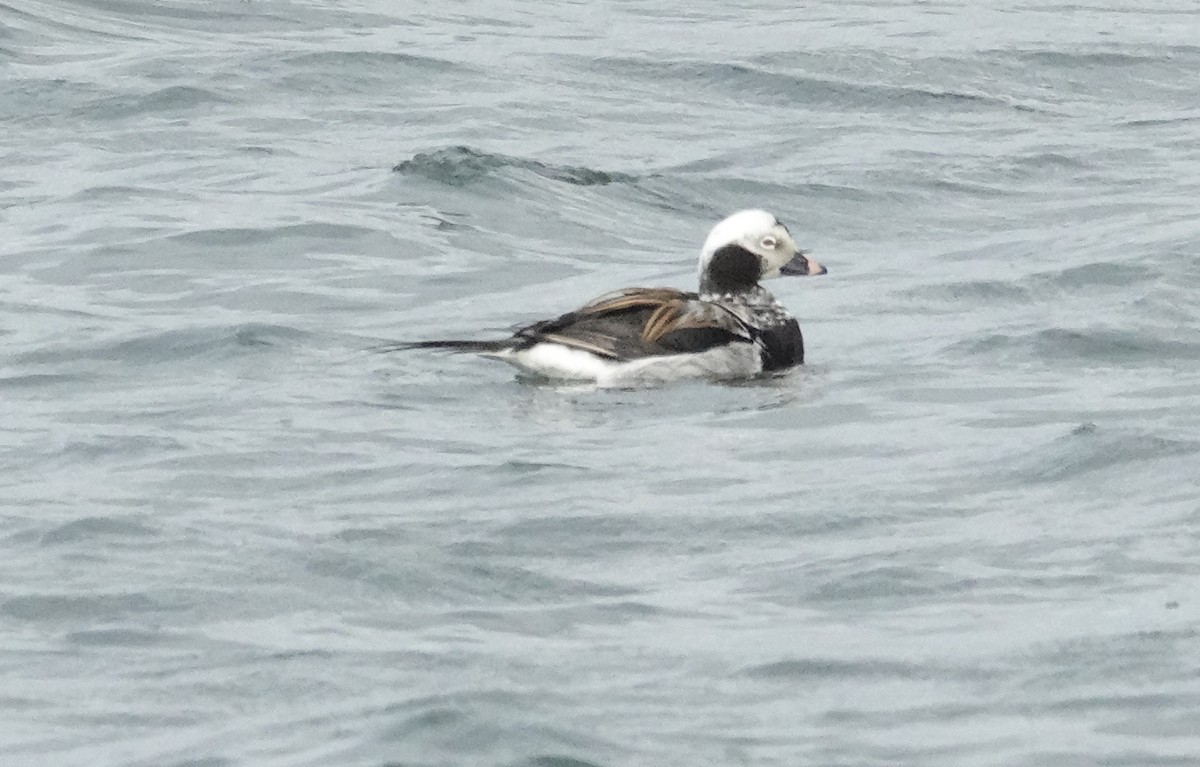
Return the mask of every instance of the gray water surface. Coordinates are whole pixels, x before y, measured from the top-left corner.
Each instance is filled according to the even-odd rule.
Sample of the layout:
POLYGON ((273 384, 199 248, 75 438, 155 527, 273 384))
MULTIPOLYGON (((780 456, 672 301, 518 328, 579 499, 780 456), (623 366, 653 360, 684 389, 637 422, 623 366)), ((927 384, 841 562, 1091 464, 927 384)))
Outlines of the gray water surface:
POLYGON ((1196 765, 1200 751, 1200 8, 1187 2, 891 3, 480 2, 406 7, 393 2, 18 0, 0 6, 0 763, 13 765, 268 766, 964 765, 1196 765), (694 259, 711 223, 744 206, 771 209, 831 273, 771 284, 804 326, 810 363, 786 376, 740 385, 692 384, 608 391, 518 380, 507 366, 470 357, 372 353, 378 343, 438 336, 490 337, 626 285, 694 286, 694 259))

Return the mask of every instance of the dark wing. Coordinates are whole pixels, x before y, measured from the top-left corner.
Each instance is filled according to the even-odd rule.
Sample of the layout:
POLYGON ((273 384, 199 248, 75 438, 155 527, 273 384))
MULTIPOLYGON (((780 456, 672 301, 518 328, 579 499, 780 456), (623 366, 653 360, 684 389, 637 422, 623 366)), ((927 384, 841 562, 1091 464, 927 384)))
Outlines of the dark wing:
POLYGON ((611 359, 633 359, 650 356, 704 351, 724 344, 753 342, 753 335, 748 325, 730 310, 720 305, 699 300, 698 295, 667 288, 632 288, 604 296, 570 313, 517 329, 514 338, 524 349, 544 340, 583 350, 611 359))

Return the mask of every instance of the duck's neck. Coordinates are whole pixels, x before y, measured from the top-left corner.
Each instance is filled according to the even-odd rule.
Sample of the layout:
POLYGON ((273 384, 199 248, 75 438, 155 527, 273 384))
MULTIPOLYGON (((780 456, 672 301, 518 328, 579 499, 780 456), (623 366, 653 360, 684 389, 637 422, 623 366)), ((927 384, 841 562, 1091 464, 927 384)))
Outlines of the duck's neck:
POLYGON ((728 303, 739 304, 753 307, 762 306, 769 306, 777 304, 775 297, 768 291, 760 285, 755 285, 749 288, 732 291, 723 291, 710 285, 706 285, 703 280, 700 286, 699 295, 701 300, 719 303, 728 303))
POLYGON ((794 320, 786 308, 776 300, 772 294, 761 286, 757 285, 749 290, 729 293, 707 292, 702 289, 699 295, 702 300, 723 305, 731 310, 753 325, 762 329, 794 323, 794 320))

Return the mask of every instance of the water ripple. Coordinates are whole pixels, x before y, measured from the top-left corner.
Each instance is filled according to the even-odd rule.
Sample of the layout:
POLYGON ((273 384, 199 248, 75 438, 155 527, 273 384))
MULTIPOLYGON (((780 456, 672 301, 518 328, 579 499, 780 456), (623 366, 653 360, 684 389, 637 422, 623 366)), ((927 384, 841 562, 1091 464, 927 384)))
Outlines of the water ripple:
POLYGON ((773 71, 761 66, 737 63, 716 63, 701 61, 683 61, 667 62, 633 58, 608 57, 581 62, 587 67, 598 67, 648 81, 673 81, 705 84, 735 94, 736 98, 787 99, 806 104, 826 104, 842 109, 874 109, 890 111, 898 107, 949 110, 992 108, 997 107, 1025 112, 1041 112, 1039 108, 984 93, 962 90, 918 87, 879 82, 873 83, 773 71))
POLYGON ((30 622, 76 623, 81 620, 118 620, 134 616, 157 614, 177 609, 141 593, 95 593, 84 595, 73 593, 48 593, 44 594, 12 597, 0 603, 0 613, 13 619, 30 622))
POLYGON ((57 364, 84 361, 104 361, 125 364, 167 364, 195 358, 215 358, 246 353, 248 349, 292 343, 309 335, 303 331, 285 326, 259 323, 247 323, 242 325, 179 329, 143 333, 131 338, 125 338, 86 345, 57 345, 25 352, 15 357, 14 362, 22 364, 57 364))
POLYGON ((1097 327, 1084 329, 1048 328, 1021 333, 994 333, 977 340, 955 343, 951 349, 973 355, 998 356, 1005 358, 1031 358, 1049 362, 1070 359, 1103 367, 1116 367, 1140 364, 1159 365, 1174 363, 1189 363, 1200 357, 1200 342, 1188 340, 1167 338, 1148 330, 1097 327))
POLYGON ((477 182, 497 172, 512 168, 527 171, 548 179, 578 186, 589 186, 635 182, 636 177, 621 173, 602 171, 584 167, 549 164, 533 160, 494 153, 485 152, 465 146, 454 146, 416 155, 396 165, 393 170, 405 175, 418 176, 452 186, 466 186, 477 182))
POLYGON ((232 103, 232 99, 228 96, 210 88, 188 85, 172 85, 142 94, 135 95, 121 94, 113 95, 78 108, 75 112, 75 117, 81 119, 92 119, 111 120, 162 114, 169 115, 179 115, 203 108, 232 103))
POLYGON ((111 517, 85 517, 58 526, 44 533, 41 540, 43 545, 52 545, 90 541, 102 538, 142 538, 155 536, 160 534, 159 530, 135 519, 111 517))
POLYGON ((1086 423, 1073 428, 1071 432, 1033 450, 1014 461, 1019 467, 1014 475, 1023 481, 1057 482, 1078 476, 1126 465, 1146 463, 1165 458, 1200 454, 1200 442, 1167 438, 1126 429, 1102 428, 1093 423, 1086 423))

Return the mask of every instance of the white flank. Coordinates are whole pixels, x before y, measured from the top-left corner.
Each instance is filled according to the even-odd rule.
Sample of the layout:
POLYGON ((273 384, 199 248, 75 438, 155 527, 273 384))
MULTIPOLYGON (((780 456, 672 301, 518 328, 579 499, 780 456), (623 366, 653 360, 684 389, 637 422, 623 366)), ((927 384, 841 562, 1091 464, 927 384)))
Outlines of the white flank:
POLYGON ((550 378, 594 382, 602 386, 624 386, 634 384, 657 383, 690 378, 739 378, 752 376, 762 372, 761 356, 756 345, 747 343, 730 344, 699 353, 656 356, 621 362, 605 359, 588 352, 549 342, 543 342, 521 351, 508 350, 492 355, 519 368, 550 378))
POLYGON ((574 380, 597 381, 609 374, 609 369, 616 364, 588 352, 549 342, 540 342, 527 349, 517 351, 506 350, 494 356, 518 367, 547 377, 574 380))

